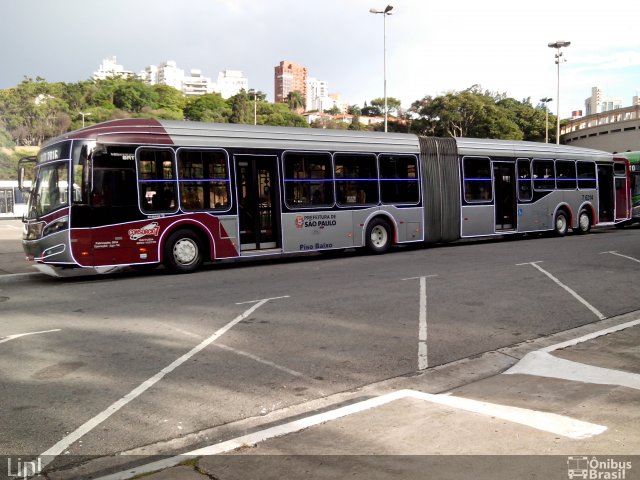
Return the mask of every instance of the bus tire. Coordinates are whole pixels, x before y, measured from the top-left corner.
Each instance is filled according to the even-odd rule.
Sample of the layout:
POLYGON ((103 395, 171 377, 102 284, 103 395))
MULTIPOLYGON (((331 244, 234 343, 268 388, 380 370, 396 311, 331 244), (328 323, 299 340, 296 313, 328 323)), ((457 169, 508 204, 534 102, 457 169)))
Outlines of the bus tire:
POLYGON ((568 221, 567 214, 563 210, 559 210, 556 214, 554 222, 554 233, 558 236, 565 236, 568 230, 568 221))
POLYGON ((174 232, 169 236, 165 244, 164 251, 164 266, 172 273, 179 274, 192 272, 198 269, 201 265, 203 261, 203 250, 201 240, 197 234, 190 230, 182 229, 174 232))
POLYGON ((591 228, 591 218, 589 214, 585 209, 579 213, 577 233, 582 234, 586 234, 590 232, 591 228))
POLYGON ((387 221, 380 218, 376 218, 371 221, 367 227, 366 234, 366 245, 369 250, 370 251, 375 254, 381 254, 386 252, 390 249, 392 242, 392 229, 387 221))

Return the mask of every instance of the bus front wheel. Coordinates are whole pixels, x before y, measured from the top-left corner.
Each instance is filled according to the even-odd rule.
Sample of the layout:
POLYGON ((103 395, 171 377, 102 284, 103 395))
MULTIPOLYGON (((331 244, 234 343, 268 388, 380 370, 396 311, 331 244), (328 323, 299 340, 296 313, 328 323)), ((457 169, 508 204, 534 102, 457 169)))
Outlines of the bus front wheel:
POLYGON ((366 244, 369 250, 373 253, 379 254, 387 252, 390 249, 392 241, 392 230, 388 222, 379 218, 371 221, 368 226, 366 232, 366 244))
POLYGON ((559 211, 556 215, 554 223, 554 231, 557 236, 562 236, 566 235, 568 228, 568 221, 566 213, 563 211, 559 211))
POLYGON ((189 230, 178 230, 170 235, 165 244, 164 257, 164 266, 172 273, 189 273, 198 269, 201 265, 203 261, 202 245, 200 239, 197 234, 189 230))

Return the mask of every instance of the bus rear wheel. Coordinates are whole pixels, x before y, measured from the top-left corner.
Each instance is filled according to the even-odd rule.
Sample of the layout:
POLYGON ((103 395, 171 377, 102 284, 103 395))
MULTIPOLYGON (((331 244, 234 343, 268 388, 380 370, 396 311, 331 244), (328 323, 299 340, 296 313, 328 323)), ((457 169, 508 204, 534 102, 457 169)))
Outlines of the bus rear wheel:
POLYGON ((372 253, 379 254, 387 252, 390 249, 392 241, 392 230, 388 222, 385 220, 379 218, 371 221, 368 226, 366 232, 366 244, 368 248, 372 253))
POLYGON ((197 234, 190 230, 178 230, 170 235, 165 244, 164 255, 164 266, 172 273, 189 273, 198 269, 201 265, 203 261, 203 250, 201 241, 197 234))
POLYGON ((587 211, 580 211, 578 222, 578 227, 577 232, 580 234, 586 234, 590 232, 591 226, 591 218, 587 211))
POLYGON ((562 236, 566 235, 568 228, 568 221, 566 213, 563 211, 558 211, 555 217, 554 226, 554 231, 557 236, 562 236))

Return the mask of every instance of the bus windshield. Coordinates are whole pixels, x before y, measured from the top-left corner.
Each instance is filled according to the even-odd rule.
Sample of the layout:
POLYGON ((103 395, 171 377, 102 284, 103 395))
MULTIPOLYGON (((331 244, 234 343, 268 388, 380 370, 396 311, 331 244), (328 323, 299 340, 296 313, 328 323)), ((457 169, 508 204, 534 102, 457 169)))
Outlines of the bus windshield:
POLYGON ((35 184, 29 199, 29 203, 27 211, 27 218, 32 219, 45 215, 59 208, 68 204, 68 162, 63 162, 46 165, 39 168, 35 184))

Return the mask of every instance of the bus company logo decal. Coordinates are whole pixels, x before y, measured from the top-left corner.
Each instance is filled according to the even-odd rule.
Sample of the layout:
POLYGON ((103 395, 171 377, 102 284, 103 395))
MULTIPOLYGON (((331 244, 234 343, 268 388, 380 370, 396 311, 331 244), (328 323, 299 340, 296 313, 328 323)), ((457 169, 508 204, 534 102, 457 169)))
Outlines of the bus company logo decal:
POLYGON ((129 229, 128 234, 131 240, 138 240, 143 237, 148 236, 153 236, 158 237, 160 229, 158 222, 153 222, 139 228, 129 229))
POLYGON ((594 456, 590 458, 587 456, 569 456, 567 460, 568 478, 571 479, 578 478, 592 480, 627 480, 627 471, 632 469, 632 461, 617 460, 613 458, 600 459, 594 456))
POLYGON ((295 221, 296 228, 300 229, 303 228, 316 228, 323 229, 321 228, 336 226, 337 224, 336 214, 314 214, 312 215, 296 216, 295 221))

